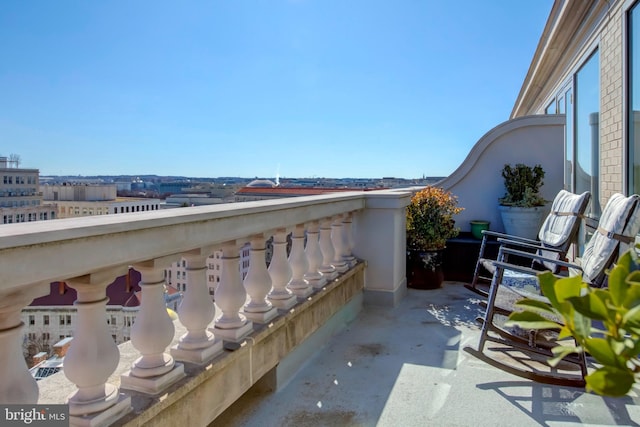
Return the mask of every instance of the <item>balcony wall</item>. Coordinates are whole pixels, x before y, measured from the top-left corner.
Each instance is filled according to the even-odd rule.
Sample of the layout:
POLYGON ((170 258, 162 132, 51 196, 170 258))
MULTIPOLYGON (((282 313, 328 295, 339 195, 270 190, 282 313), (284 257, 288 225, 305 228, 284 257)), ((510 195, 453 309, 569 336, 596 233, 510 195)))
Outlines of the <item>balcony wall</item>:
POLYGON ((459 205, 466 209, 455 218, 462 231, 470 231, 469 221, 474 220, 487 220, 491 222, 491 229, 498 231, 505 231, 498 211, 498 199, 504 196, 505 190, 501 170, 505 164, 523 163, 531 166, 541 164, 545 172, 544 184, 541 190, 545 200, 552 200, 563 187, 564 131, 565 119, 564 115, 536 115, 516 118, 500 124, 488 132, 475 144, 462 164, 449 176, 437 184, 450 191, 458 197, 459 205))
POLYGON ((0 403, 69 403, 72 425, 163 424, 175 417, 192 425, 203 425, 211 421, 258 380, 277 387, 333 332, 355 315, 363 302, 394 305, 405 293, 404 250, 404 208, 411 198, 408 192, 377 191, 345 193, 288 199, 8 225, 0 227, 0 269, 4 273, 0 286, 0 354, 0 403), (31 378, 21 354, 22 327, 20 312, 34 298, 45 295, 51 281, 64 281, 78 292, 78 318, 73 343, 65 359, 65 372, 37 383, 31 378), (129 342, 117 349, 107 330, 105 289, 108 284, 131 265, 142 273, 142 304, 129 342), (177 321, 171 321, 163 304, 164 268, 182 257, 187 258, 187 287, 177 321), (223 250, 223 276, 212 304, 206 285, 206 257, 216 249, 223 250), (237 248, 249 240, 252 246, 250 271, 243 283, 238 273, 237 248), (281 249, 267 270, 264 258, 264 240, 272 235, 281 249), (293 241, 289 256, 283 251, 289 231, 293 241))

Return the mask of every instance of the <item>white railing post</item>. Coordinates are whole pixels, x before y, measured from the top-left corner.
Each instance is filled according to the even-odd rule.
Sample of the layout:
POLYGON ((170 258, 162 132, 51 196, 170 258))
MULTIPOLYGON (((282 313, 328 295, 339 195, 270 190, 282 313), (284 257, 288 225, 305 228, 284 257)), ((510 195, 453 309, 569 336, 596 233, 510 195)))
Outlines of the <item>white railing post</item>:
POLYGON ((357 261, 352 252, 354 245, 353 235, 352 230, 352 219, 353 215, 351 211, 350 213, 345 214, 342 222, 343 224, 343 252, 344 250, 343 258, 349 267, 353 267, 357 261))
POLYGON ((97 273, 66 280, 67 284, 77 291, 77 299, 75 303, 77 314, 73 341, 65 355, 64 364, 64 374, 79 389, 68 397, 69 413, 71 417, 71 425, 89 423, 91 419, 108 420, 114 421, 131 410, 130 397, 121 395, 115 385, 106 382, 117 366, 120 356, 119 350, 110 333, 106 321, 106 305, 108 301, 106 294, 106 288, 116 277, 126 272, 126 266, 121 269, 108 270, 97 273))
POLYGON ((221 279, 215 294, 216 303, 222 312, 222 313, 215 321, 214 333, 225 340, 236 343, 242 341, 253 329, 253 325, 240 311, 246 300, 247 295, 242 283, 239 270, 239 246, 235 240, 224 244, 223 247, 221 279))
POLYGON ((334 265, 333 266, 334 252, 333 244, 331 240, 331 218, 325 218, 321 221, 320 230, 320 246, 323 258, 323 261, 319 271, 329 280, 332 280, 336 278, 338 274, 334 265))
POLYGON ((305 248, 305 252, 308 262, 308 271, 305 273, 304 277, 314 289, 322 288, 326 283, 326 279, 319 270, 322 264, 322 254, 319 245, 319 225, 318 221, 312 221, 307 228, 307 243, 305 248))
POLYGON ((338 273, 343 273, 347 271, 348 267, 343 257, 344 250, 343 249, 343 232, 342 215, 336 215, 332 223, 331 228, 331 241, 333 245, 334 251, 334 256, 332 264, 334 266, 338 273))
POLYGON ((258 323, 267 323, 277 316, 278 312, 271 302, 266 299, 272 288, 272 281, 267 268, 265 256, 266 252, 265 239, 263 235, 252 237, 251 242, 249 268, 244 281, 244 286, 248 295, 250 296, 250 301, 244 307, 244 312, 246 317, 251 320, 258 323))
POLYGON ((367 273, 365 277, 365 302, 369 304, 393 306, 397 305, 407 292, 406 281, 406 206, 411 202, 411 191, 383 191, 366 193, 366 208, 356 212, 354 256, 367 262, 367 273))
POLYGON ((308 270, 308 263, 304 249, 305 232, 304 225, 296 225, 292 234, 292 243, 289 258, 289 263, 292 271, 292 275, 287 286, 296 296, 304 298, 310 295, 313 291, 308 282, 304 277, 304 275, 308 270))
POLYGON ((286 287, 292 275, 292 271, 287 258, 287 246, 286 229, 278 229, 273 237, 273 252, 271 261, 268 270, 272 283, 272 289, 268 296, 268 298, 275 307, 284 310, 290 310, 297 302, 297 297, 286 287))
POLYGON ((172 356, 165 351, 173 339, 175 332, 175 327, 167 311, 164 296, 165 277, 164 268, 171 262, 167 260, 153 260, 135 264, 133 268, 141 273, 141 280, 139 284, 142 294, 140 307, 131 330, 131 344, 142 354, 132 365, 130 370, 121 375, 121 381, 122 387, 148 394, 156 395, 185 376, 183 364, 175 362, 172 356))
POLYGON ((26 290, 22 292, 6 294, 0 297, 0 362, 0 404, 35 404, 38 400, 39 390, 36 381, 29 371, 22 350, 24 324, 21 320, 21 310, 31 303, 33 299, 26 290))
POLYGON ((215 316, 215 306, 209 294, 207 283, 207 259, 212 250, 208 248, 203 248, 182 254, 186 262, 186 289, 178 309, 178 315, 181 323, 186 327, 187 331, 180 339, 178 343, 171 348, 171 355, 177 360, 184 361, 200 365, 206 364, 223 351, 222 341, 216 338, 208 329, 215 316))

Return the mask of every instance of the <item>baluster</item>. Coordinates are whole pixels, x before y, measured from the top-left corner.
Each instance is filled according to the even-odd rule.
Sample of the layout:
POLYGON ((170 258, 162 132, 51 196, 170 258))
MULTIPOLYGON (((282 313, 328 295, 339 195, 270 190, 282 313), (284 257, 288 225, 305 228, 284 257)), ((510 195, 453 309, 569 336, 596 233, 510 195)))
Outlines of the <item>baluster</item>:
POLYGON ((206 364, 212 359, 223 351, 223 345, 221 340, 217 339, 213 333, 207 329, 215 316, 215 306, 208 292, 207 279, 207 260, 211 251, 207 248, 202 248, 182 255, 186 262, 186 280, 187 286, 178 309, 179 321, 186 327, 187 332, 180 338, 179 343, 171 348, 171 355, 177 360, 184 361, 200 365, 206 364))
POLYGON ((239 251, 238 244, 234 241, 224 243, 223 247, 221 279, 215 293, 216 303, 222 312, 215 322, 214 333, 225 340, 233 342, 241 342, 253 329, 253 325, 240 311, 246 300, 247 295, 241 280, 239 270, 239 251))
POLYGON ((302 298, 309 296, 314 291, 309 284, 309 282, 303 277, 308 270, 308 263, 306 255, 304 251, 304 244, 305 234, 304 225, 296 225, 292 234, 292 242, 291 251, 289 257, 289 262, 292 272, 292 276, 287 286, 293 293, 302 298))
POLYGON ((272 281, 267 268, 265 256, 266 250, 264 237, 262 235, 251 238, 251 244, 249 266, 247 274, 244 281, 244 286, 251 300, 244 307, 245 316, 252 321, 260 323, 267 323, 277 316, 277 309, 266 298, 272 288, 272 281))
POLYGON ((331 241, 333 245, 334 249, 334 256, 332 264, 336 269, 339 273, 344 273, 348 268, 344 259, 343 258, 343 243, 342 228, 343 228, 341 215, 335 216, 331 226, 331 241))
POLYGON ((271 261, 268 270, 272 283, 272 289, 268 296, 268 298, 275 307, 284 310, 290 310, 297 302, 297 297, 286 287, 292 275, 292 271, 287 258, 286 248, 287 246, 286 229, 278 229, 274 235, 273 242, 273 252, 271 261))
MULTIPOLYGON (((21 312, 23 308, 30 304, 34 296, 30 296, 28 289, 35 285, 32 285, 28 288, 23 288, 20 293, 13 293, 5 294, 0 297, 1 304, 0 309, 0 362, 0 379, 0 404, 34 404, 38 402, 39 391, 37 383, 29 371, 22 352, 22 343, 25 326, 21 319, 21 312)), ((49 289, 48 283, 46 289, 49 289)))
POLYGON ((163 259, 144 262, 135 264, 134 268, 141 273, 141 279, 140 286, 142 294, 140 308, 131 330, 131 344, 142 354, 132 365, 130 370, 121 375, 121 387, 153 395, 157 394, 185 376, 183 364, 175 362, 172 356, 165 351, 173 339, 175 332, 175 327, 167 311, 164 296, 165 285, 164 268, 171 261, 163 259))
POLYGON ((352 212, 345 214, 343 221, 343 247, 344 253, 343 258, 347 264, 349 268, 353 267, 357 262, 356 258, 353 256, 352 252, 354 245, 352 230, 352 212))
POLYGON ((323 287, 326 283, 326 279, 319 270, 322 264, 322 254, 319 245, 319 225, 318 221, 312 221, 307 228, 307 242, 305 250, 305 253, 307 257, 309 267, 307 272, 305 273, 304 277, 312 287, 317 289, 323 287))
POLYGON ((71 424, 90 423, 92 419, 109 420, 114 421, 131 410, 130 397, 121 394, 115 385, 107 383, 108 378, 116 369, 120 356, 119 350, 108 330, 106 319, 106 305, 108 301, 105 290, 114 278, 126 272, 126 268, 104 271, 67 280, 67 284, 77 291, 77 299, 75 303, 77 314, 73 340, 65 356, 63 371, 66 377, 79 389, 68 397, 69 412, 71 424))
POLYGON ((334 252, 333 244, 331 240, 331 218, 326 218, 321 221, 320 230, 320 246, 323 258, 323 261, 319 271, 329 280, 332 280, 336 278, 338 274, 333 264, 334 252))

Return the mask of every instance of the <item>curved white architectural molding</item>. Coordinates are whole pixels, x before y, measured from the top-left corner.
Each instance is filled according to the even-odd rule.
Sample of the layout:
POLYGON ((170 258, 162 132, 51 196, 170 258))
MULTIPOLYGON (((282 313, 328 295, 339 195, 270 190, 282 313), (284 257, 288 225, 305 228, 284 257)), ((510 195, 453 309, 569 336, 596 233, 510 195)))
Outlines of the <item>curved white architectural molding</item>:
POLYGON ((466 209, 456 217, 456 221, 463 231, 469 231, 469 220, 480 219, 491 221, 491 229, 500 231, 504 230, 497 209, 498 204, 497 199, 504 194, 504 186, 501 173, 504 164, 524 163, 530 165, 541 164, 546 172, 541 195, 550 201, 563 186, 564 130, 565 115, 536 115, 516 118, 502 123, 490 130, 476 143, 460 166, 450 175, 436 184, 455 194, 458 198, 460 206, 466 209))

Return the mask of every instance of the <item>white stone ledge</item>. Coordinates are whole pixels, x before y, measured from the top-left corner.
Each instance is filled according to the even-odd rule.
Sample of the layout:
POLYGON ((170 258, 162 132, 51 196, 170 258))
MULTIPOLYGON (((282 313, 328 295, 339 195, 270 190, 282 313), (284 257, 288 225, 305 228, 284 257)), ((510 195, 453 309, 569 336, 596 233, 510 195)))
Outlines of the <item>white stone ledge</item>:
POLYGON ((64 219, 7 225, 0 227, 0 269, 3 273, 3 279, 0 283, 0 295, 14 288, 41 282, 50 282, 84 275, 109 268, 126 266, 138 262, 180 254, 187 251, 247 237, 268 230, 291 226, 365 208, 365 194, 375 193, 350 192, 268 201, 234 203, 230 204, 90 217, 64 219))

